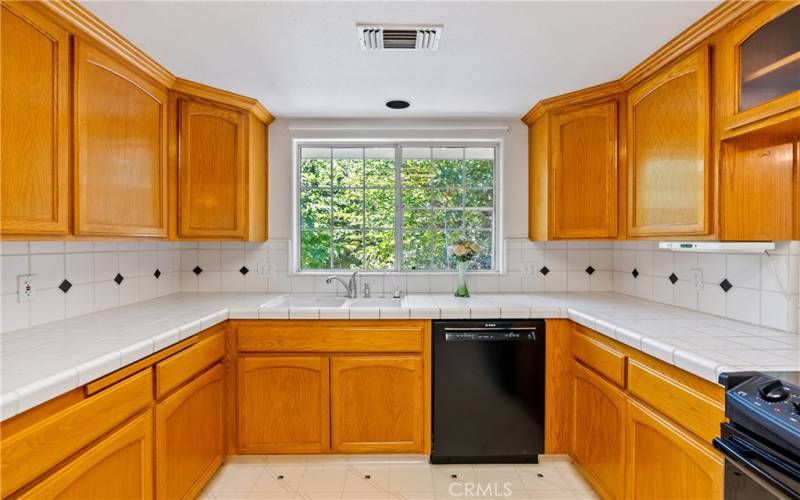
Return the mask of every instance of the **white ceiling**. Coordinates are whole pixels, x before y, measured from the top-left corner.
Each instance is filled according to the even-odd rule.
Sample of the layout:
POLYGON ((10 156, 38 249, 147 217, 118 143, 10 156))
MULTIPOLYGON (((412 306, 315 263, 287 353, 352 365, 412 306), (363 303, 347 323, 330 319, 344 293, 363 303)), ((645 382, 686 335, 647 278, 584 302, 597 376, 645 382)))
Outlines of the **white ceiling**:
POLYGON ((529 2, 469 1, 388 2, 290 1, 236 2, 232 1, 176 2, 89 1, 85 6, 177 75, 257 98, 277 116, 301 117, 423 116, 428 117, 485 116, 521 116, 539 99, 616 79, 716 5, 718 1, 606 1, 584 2, 555 1, 529 2), (439 52, 361 52, 355 25, 359 23, 444 24, 439 52), (411 100, 410 110, 390 111, 382 103, 397 98, 411 100))

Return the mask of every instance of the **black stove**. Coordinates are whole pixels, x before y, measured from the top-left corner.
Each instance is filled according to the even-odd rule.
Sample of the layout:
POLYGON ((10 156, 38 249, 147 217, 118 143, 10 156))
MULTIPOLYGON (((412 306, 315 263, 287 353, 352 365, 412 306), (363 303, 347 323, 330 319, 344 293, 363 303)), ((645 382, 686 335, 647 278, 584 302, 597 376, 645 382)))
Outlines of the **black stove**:
POLYGON ((720 381, 726 388, 726 416, 730 423, 721 423, 721 437, 714 440, 714 446, 725 455, 725 500, 751 500, 786 498, 800 500, 800 372, 765 373, 761 372, 745 372, 741 373, 727 373, 720 376, 720 381))

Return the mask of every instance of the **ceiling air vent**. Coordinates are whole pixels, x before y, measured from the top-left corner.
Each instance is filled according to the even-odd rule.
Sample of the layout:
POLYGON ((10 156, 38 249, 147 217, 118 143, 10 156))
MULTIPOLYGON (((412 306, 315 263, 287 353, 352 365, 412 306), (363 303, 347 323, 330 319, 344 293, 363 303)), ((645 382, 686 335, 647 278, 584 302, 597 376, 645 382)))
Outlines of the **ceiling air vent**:
POLYGON ((357 25, 360 44, 362 50, 413 50, 434 51, 438 49, 442 31, 442 25, 430 26, 395 26, 357 25))

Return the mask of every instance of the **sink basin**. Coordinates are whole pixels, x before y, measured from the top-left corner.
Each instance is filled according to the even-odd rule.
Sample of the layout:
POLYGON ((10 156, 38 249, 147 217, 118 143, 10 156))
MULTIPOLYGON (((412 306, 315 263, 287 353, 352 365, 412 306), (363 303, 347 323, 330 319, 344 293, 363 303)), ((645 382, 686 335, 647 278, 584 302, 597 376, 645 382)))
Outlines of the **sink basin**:
POLYGON ((298 308, 307 307, 311 308, 332 307, 340 307, 344 304, 346 299, 341 297, 327 297, 305 296, 292 296, 288 297, 284 297, 269 306, 273 307, 283 307, 298 308))
POLYGON ((359 299, 349 299, 342 307, 351 307, 355 308, 364 307, 401 307, 402 298, 363 298, 359 299))

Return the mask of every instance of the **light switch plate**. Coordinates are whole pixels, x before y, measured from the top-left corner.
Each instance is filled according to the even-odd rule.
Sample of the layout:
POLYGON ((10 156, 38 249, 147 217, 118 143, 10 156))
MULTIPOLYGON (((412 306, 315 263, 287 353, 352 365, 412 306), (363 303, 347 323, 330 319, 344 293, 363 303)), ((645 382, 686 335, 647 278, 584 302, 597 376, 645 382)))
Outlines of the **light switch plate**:
POLYGON ((34 279, 35 275, 18 275, 17 288, 18 302, 32 302, 35 294, 34 279))

